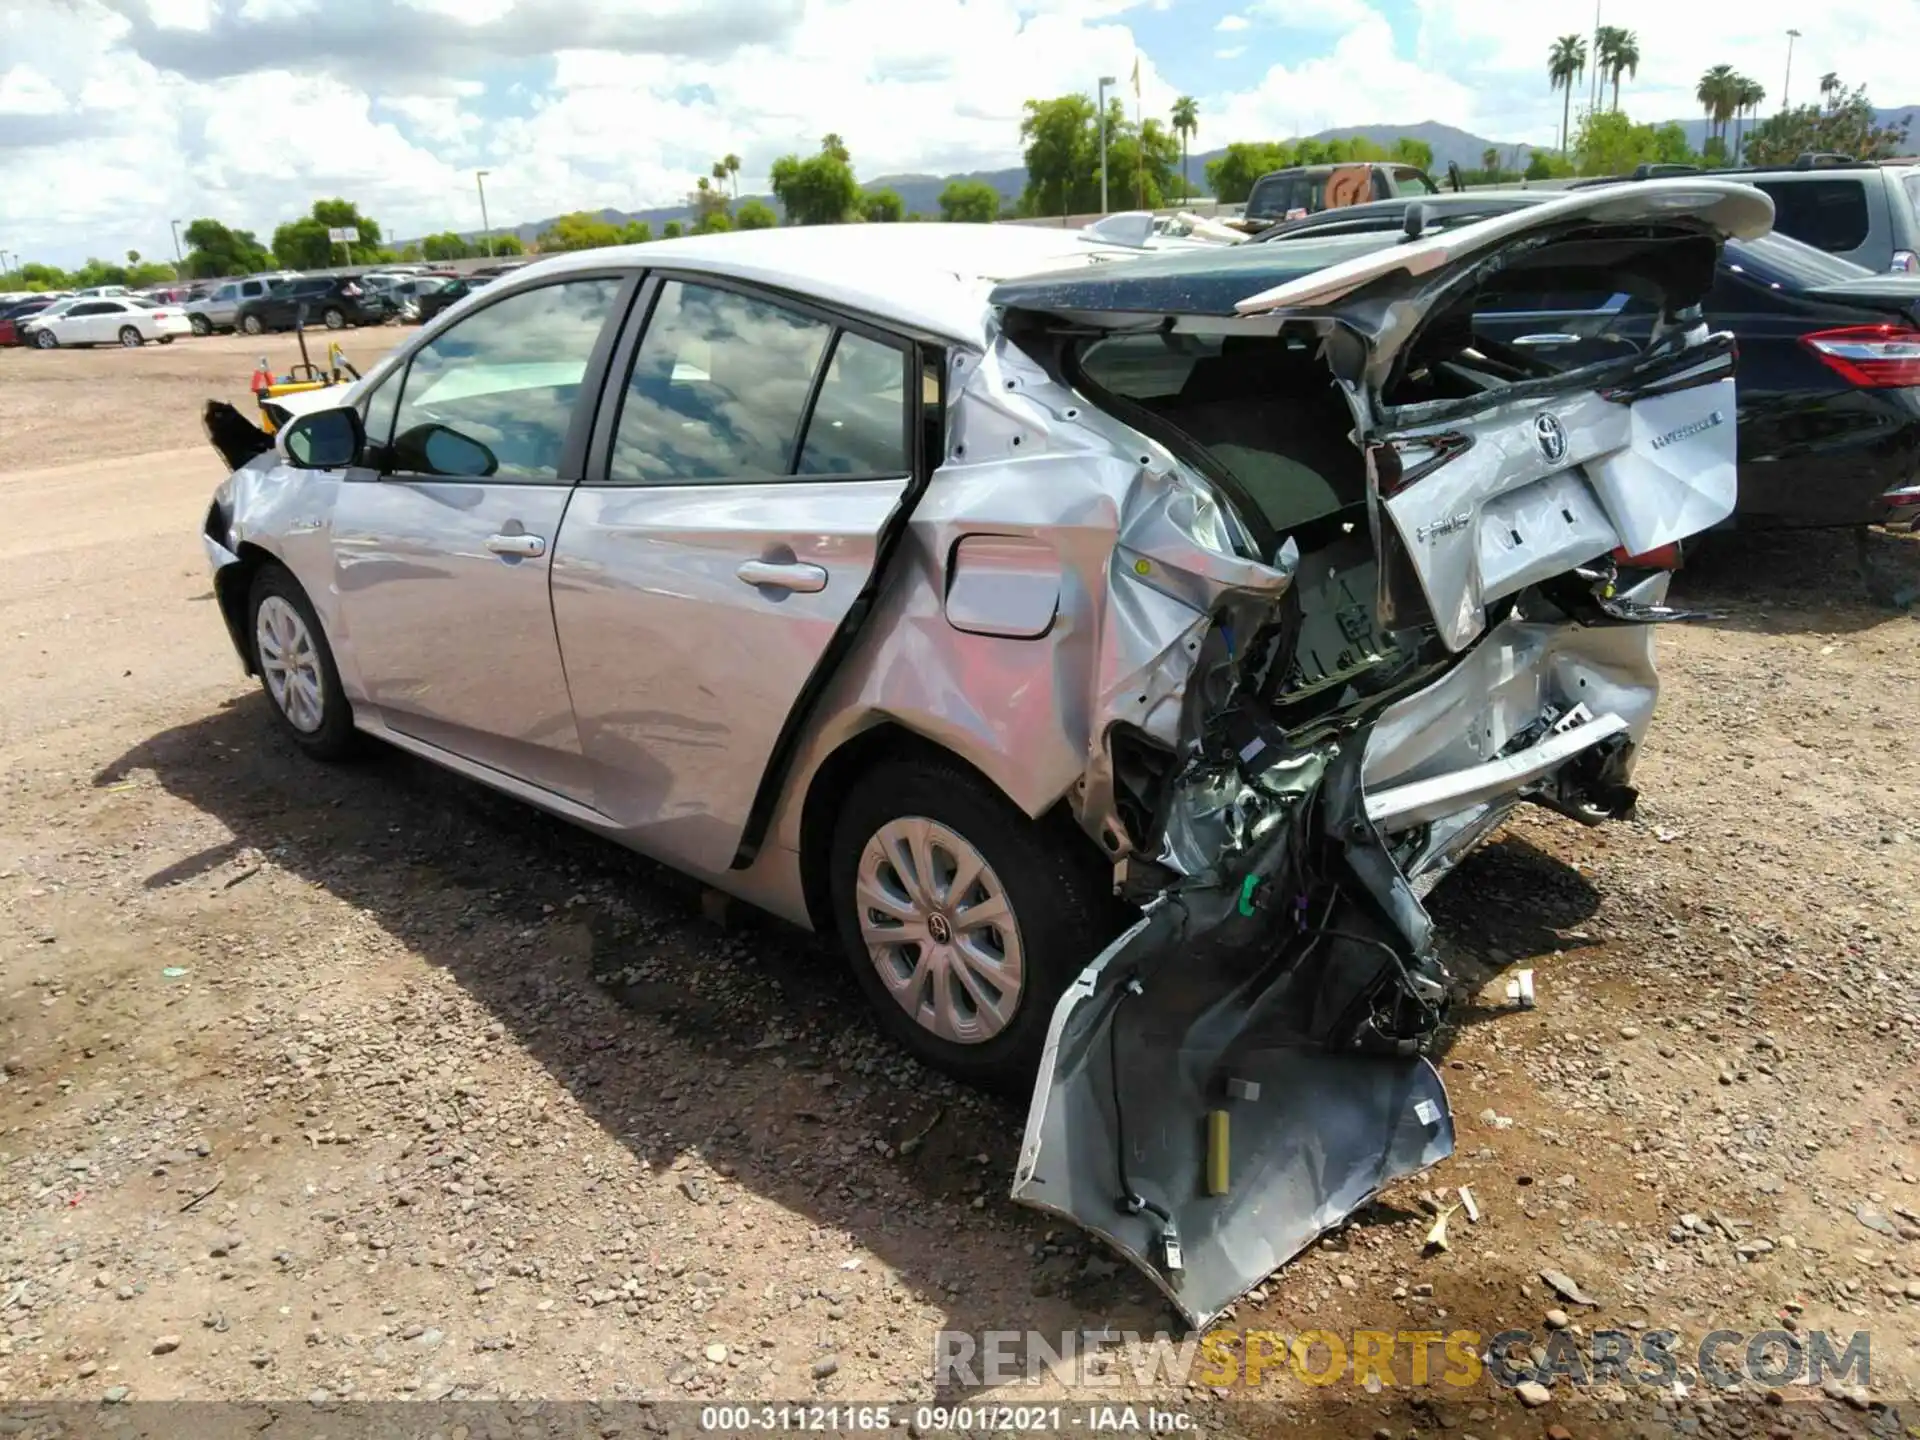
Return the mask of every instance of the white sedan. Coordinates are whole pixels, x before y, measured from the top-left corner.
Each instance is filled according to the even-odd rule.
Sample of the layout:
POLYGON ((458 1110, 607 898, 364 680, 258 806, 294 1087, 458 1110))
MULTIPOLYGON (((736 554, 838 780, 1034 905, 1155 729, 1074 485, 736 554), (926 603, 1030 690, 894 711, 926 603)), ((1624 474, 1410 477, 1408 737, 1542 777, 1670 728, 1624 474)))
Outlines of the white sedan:
POLYGON ((21 328, 23 341, 40 349, 50 349, 65 345, 115 344, 135 349, 153 339, 167 345, 177 336, 189 334, 192 326, 179 306, 157 304, 138 297, 81 297, 54 305, 21 328))

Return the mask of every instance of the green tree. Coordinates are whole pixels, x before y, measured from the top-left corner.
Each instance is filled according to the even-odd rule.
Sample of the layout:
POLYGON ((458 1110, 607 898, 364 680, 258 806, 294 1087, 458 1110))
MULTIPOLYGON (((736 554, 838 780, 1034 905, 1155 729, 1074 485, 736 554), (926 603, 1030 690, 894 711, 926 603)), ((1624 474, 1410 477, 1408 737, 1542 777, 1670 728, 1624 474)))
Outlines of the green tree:
POLYGON ((1561 154, 1544 150, 1534 150, 1522 177, 1531 181, 1570 178, 1576 174, 1575 166, 1569 158, 1561 154))
POLYGON ((865 220, 874 223, 899 223, 905 219, 905 208, 903 198, 892 188, 882 188, 866 192, 862 204, 865 220))
POLYGON ((140 262, 140 252, 136 249, 128 249, 126 253, 127 262, 130 267, 138 266, 140 262))
POLYGON ((757 197, 751 197, 735 206, 735 228, 743 230, 774 228, 780 223, 776 212, 762 200, 757 197))
POLYGON ((427 237, 420 243, 420 249, 426 260, 440 262, 469 258, 474 252, 474 248, 456 232, 449 231, 427 237))
POLYGON ((1606 111, 1586 116, 1575 142, 1583 175, 1614 175, 1628 173, 1641 164, 1664 163, 1696 163, 1698 159, 1690 150, 1684 128, 1675 121, 1663 125, 1635 124, 1622 112, 1606 111))
POLYGON ((1235 142, 1228 145, 1224 153, 1206 165, 1206 180, 1212 193, 1222 204, 1240 204, 1247 200, 1256 181, 1264 175, 1295 163, 1295 149, 1284 142, 1235 142))
POLYGON ((125 284, 136 288, 165 283, 179 278, 177 269, 172 263, 161 261, 145 261, 131 264, 127 267, 125 284))
POLYGON ((1189 141, 1198 128, 1198 103, 1190 96, 1180 96, 1174 104, 1171 113, 1172 128, 1179 137, 1181 148, 1181 174, 1183 195, 1191 195, 1191 189, 1188 159, 1189 141))
POLYGON ((491 240, 492 254, 497 257, 522 256, 525 252, 525 247, 517 234, 508 233, 494 235, 491 240))
POLYGON ((664 224, 662 232, 662 238, 668 240, 682 238, 683 232, 682 222, 677 221, 669 221, 664 224))
POLYGON ((1765 87, 1751 78, 1741 77, 1735 98, 1736 102, 1736 137, 1734 145, 1734 153, 1737 161, 1742 152, 1742 142, 1741 131, 1744 127, 1748 114, 1757 117, 1759 105, 1764 102, 1766 95, 1765 87))
POLYGON ((862 194, 844 146, 837 135, 828 134, 819 153, 804 159, 792 154, 775 161, 770 173, 772 188, 790 223, 808 225, 839 223, 859 212, 862 194))
POLYGON ((1584 74, 1587 58, 1586 40, 1578 34, 1568 34, 1558 38, 1550 48, 1548 69, 1551 89, 1563 93, 1563 117, 1560 136, 1560 149, 1565 153, 1570 147, 1570 104, 1573 87, 1584 74))
POLYGON ((727 153, 719 163, 729 181, 733 200, 738 201, 738 176, 743 162, 737 154, 727 153))
POLYGON ((361 215, 356 204, 338 197, 314 202, 310 216, 325 228, 356 229, 359 239, 349 245, 350 263, 368 263, 373 261, 382 243, 382 228, 372 219, 361 215))
POLYGON ((420 243, 410 242, 401 249, 399 259, 404 262, 420 262, 426 258, 420 243))
POLYGON ((618 243, 626 245, 649 243, 654 239, 649 221, 637 220, 630 220, 620 227, 618 233, 618 243))
POLYGON ((1846 89, 1836 74, 1822 77, 1821 103, 1799 106, 1758 123, 1747 136, 1746 158, 1752 165, 1786 165, 1805 152, 1838 152, 1863 160, 1884 159, 1907 152, 1908 125, 1884 126, 1877 123, 1873 107, 1863 86, 1846 89))
POLYGON ((1641 57, 1635 32, 1617 27, 1603 26, 1596 33, 1595 62, 1603 83, 1610 82, 1612 87, 1612 109, 1618 111, 1621 74, 1636 76, 1641 57))
MULTIPOLYGON (((1022 213, 1035 216, 1083 213, 1100 208, 1100 119, 1092 101, 1082 94, 1073 94, 1050 99, 1025 101, 1021 133, 1029 181, 1019 202, 1022 213)), ((1177 139, 1154 118, 1137 127, 1127 118, 1117 98, 1109 103, 1106 120, 1109 197, 1131 198, 1145 207, 1159 207, 1173 191, 1180 152, 1177 139)))
POLYGON ((1397 137, 1389 153, 1390 159, 1398 163, 1416 166, 1424 171, 1431 171, 1434 164, 1434 153, 1431 145, 1424 141, 1411 137, 1397 137))
POLYGON ((283 267, 300 270, 324 268, 339 261, 338 250, 329 239, 327 226, 310 216, 284 223, 276 227, 272 242, 273 255, 283 267))
POLYGON ((1719 138, 1724 142, 1726 127, 1736 108, 1741 79, 1728 65, 1720 64, 1710 68, 1702 74, 1696 86, 1696 99, 1709 119, 1711 136, 1719 138))
POLYGON ((74 283, 65 271, 57 267, 38 262, 26 262, 19 267, 18 273, 22 286, 31 291, 40 291, 74 288, 74 283))
POLYGON ((182 233, 189 248, 185 258, 186 274, 198 278, 212 278, 255 273, 270 268, 274 260, 267 250, 249 230, 233 230, 211 217, 193 220, 182 233))
POLYGON ((821 153, 831 156, 844 164, 851 164, 850 154, 842 138, 835 132, 829 132, 821 141, 821 153))
POLYGON ((596 214, 589 212, 573 212, 557 218, 538 238, 538 248, 543 253, 566 252, 608 247, 622 243, 619 231, 611 224, 596 214))
POLYGON ((938 198, 942 220, 950 222, 989 223, 998 218, 1000 198, 993 186, 980 179, 956 178, 947 183, 938 198))

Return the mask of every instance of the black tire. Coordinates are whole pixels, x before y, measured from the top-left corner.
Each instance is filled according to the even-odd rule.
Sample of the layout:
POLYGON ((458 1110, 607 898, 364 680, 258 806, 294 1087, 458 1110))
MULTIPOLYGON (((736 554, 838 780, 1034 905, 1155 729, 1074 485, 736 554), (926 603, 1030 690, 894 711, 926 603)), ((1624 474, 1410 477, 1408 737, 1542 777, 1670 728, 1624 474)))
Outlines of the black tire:
POLYGON ((124 348, 141 348, 145 343, 144 338, 136 327, 130 326, 122 326, 117 335, 118 343, 124 348))
POLYGON ((336 307, 329 307, 323 311, 322 319, 326 329, 333 330, 339 330, 345 328, 347 323, 346 317, 343 311, 336 307))
POLYGON ((247 606, 247 639, 268 705, 282 731, 310 756, 327 762, 347 758, 360 748, 360 734, 354 727, 350 703, 346 698, 326 634, 305 592, 290 572, 277 563, 264 563, 253 578, 247 606), (261 605, 271 597, 279 597, 298 612, 312 638, 320 673, 322 696, 322 722, 316 730, 302 730, 287 717, 268 684, 258 651, 258 622, 261 605))
POLYGON ((33 337, 33 342, 36 348, 47 350, 58 348, 59 344, 57 337, 52 331, 45 329, 35 330, 33 337))
POLYGON ((932 754, 883 760, 854 784, 842 805, 831 842, 829 869, 834 922, 849 962, 883 1030, 917 1058, 967 1083, 1015 1094, 1027 1093, 1033 1083, 1055 1004, 1066 988, 1122 927, 1123 917, 1111 894, 1111 872, 1091 845, 1063 825, 1030 820, 978 774, 945 756, 932 754), (998 1033, 980 1043, 960 1044, 934 1034, 911 1017, 886 987, 862 939, 856 893, 861 856, 868 842, 889 820, 921 816, 947 828, 977 850, 997 877, 1012 911, 1022 954, 1023 984, 1013 1016, 998 1033))
POLYGON ((213 333, 213 327, 210 321, 203 315, 195 314, 189 317, 190 326, 194 335, 203 338, 209 336, 213 333))
POLYGON ((256 336, 264 332, 264 326, 259 316, 254 314, 249 314, 241 317, 237 328, 247 335, 256 336))

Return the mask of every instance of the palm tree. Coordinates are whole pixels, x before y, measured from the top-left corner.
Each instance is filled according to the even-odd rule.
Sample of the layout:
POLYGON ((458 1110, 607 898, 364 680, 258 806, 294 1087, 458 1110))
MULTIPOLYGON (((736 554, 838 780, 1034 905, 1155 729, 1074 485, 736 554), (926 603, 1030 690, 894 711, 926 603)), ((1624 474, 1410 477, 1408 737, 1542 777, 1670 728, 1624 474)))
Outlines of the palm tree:
POLYGON ((1730 66, 1722 64, 1712 67, 1703 73, 1696 87, 1696 99, 1701 104, 1710 121, 1710 135, 1718 136, 1724 141, 1726 126, 1736 108, 1736 96, 1740 80, 1730 66))
POLYGON ((1635 32, 1617 27, 1602 27, 1598 33, 1598 47, 1595 60, 1604 81, 1610 81, 1612 86, 1612 109, 1618 112, 1620 81, 1623 73, 1637 78, 1637 67, 1641 57, 1635 32))
POLYGON ((1564 154, 1569 148, 1570 105, 1572 86, 1584 73, 1587 59, 1587 49, 1584 37, 1576 34, 1561 36, 1550 48, 1549 69, 1551 88, 1563 92, 1563 117, 1560 148, 1564 154))
POLYGON ((1744 141, 1744 116, 1749 113, 1757 118, 1758 108, 1767 95, 1764 86, 1749 77, 1738 76, 1735 96, 1737 117, 1736 136, 1733 152, 1735 164, 1739 163, 1744 141))
POLYGON ((1197 103, 1191 96, 1180 96, 1174 104, 1171 113, 1172 128, 1179 134, 1181 142, 1182 174, 1183 191, 1190 196, 1191 192, 1188 164, 1188 145, 1190 137, 1198 129, 1197 103))
POLYGON ((731 183, 731 187, 734 199, 738 200, 738 181, 737 177, 742 165, 741 159, 737 154, 729 153, 720 162, 724 168, 731 183))
POLYGON ((1490 180, 1497 180, 1499 176, 1499 166, 1500 158, 1498 148, 1490 146, 1484 149, 1481 157, 1483 170, 1490 180))
POLYGON ((716 160, 713 164, 710 171, 710 178, 724 187, 727 183, 728 175, 724 160, 716 160))
POLYGON ((1819 90, 1823 108, 1831 108, 1835 103, 1842 90, 1842 84, 1836 72, 1827 72, 1820 77, 1819 90))

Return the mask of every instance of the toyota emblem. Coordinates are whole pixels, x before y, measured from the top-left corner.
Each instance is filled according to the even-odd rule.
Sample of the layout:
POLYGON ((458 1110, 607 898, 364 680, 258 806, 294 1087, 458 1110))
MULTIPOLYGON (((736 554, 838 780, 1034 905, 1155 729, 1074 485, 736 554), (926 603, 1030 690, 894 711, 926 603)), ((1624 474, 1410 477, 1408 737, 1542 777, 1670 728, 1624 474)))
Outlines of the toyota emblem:
POLYGON ((1556 416, 1550 413, 1543 413, 1536 417, 1534 425, 1536 442, 1544 458, 1550 463, 1558 463, 1565 458, 1568 447, 1567 436, 1563 426, 1556 416))

